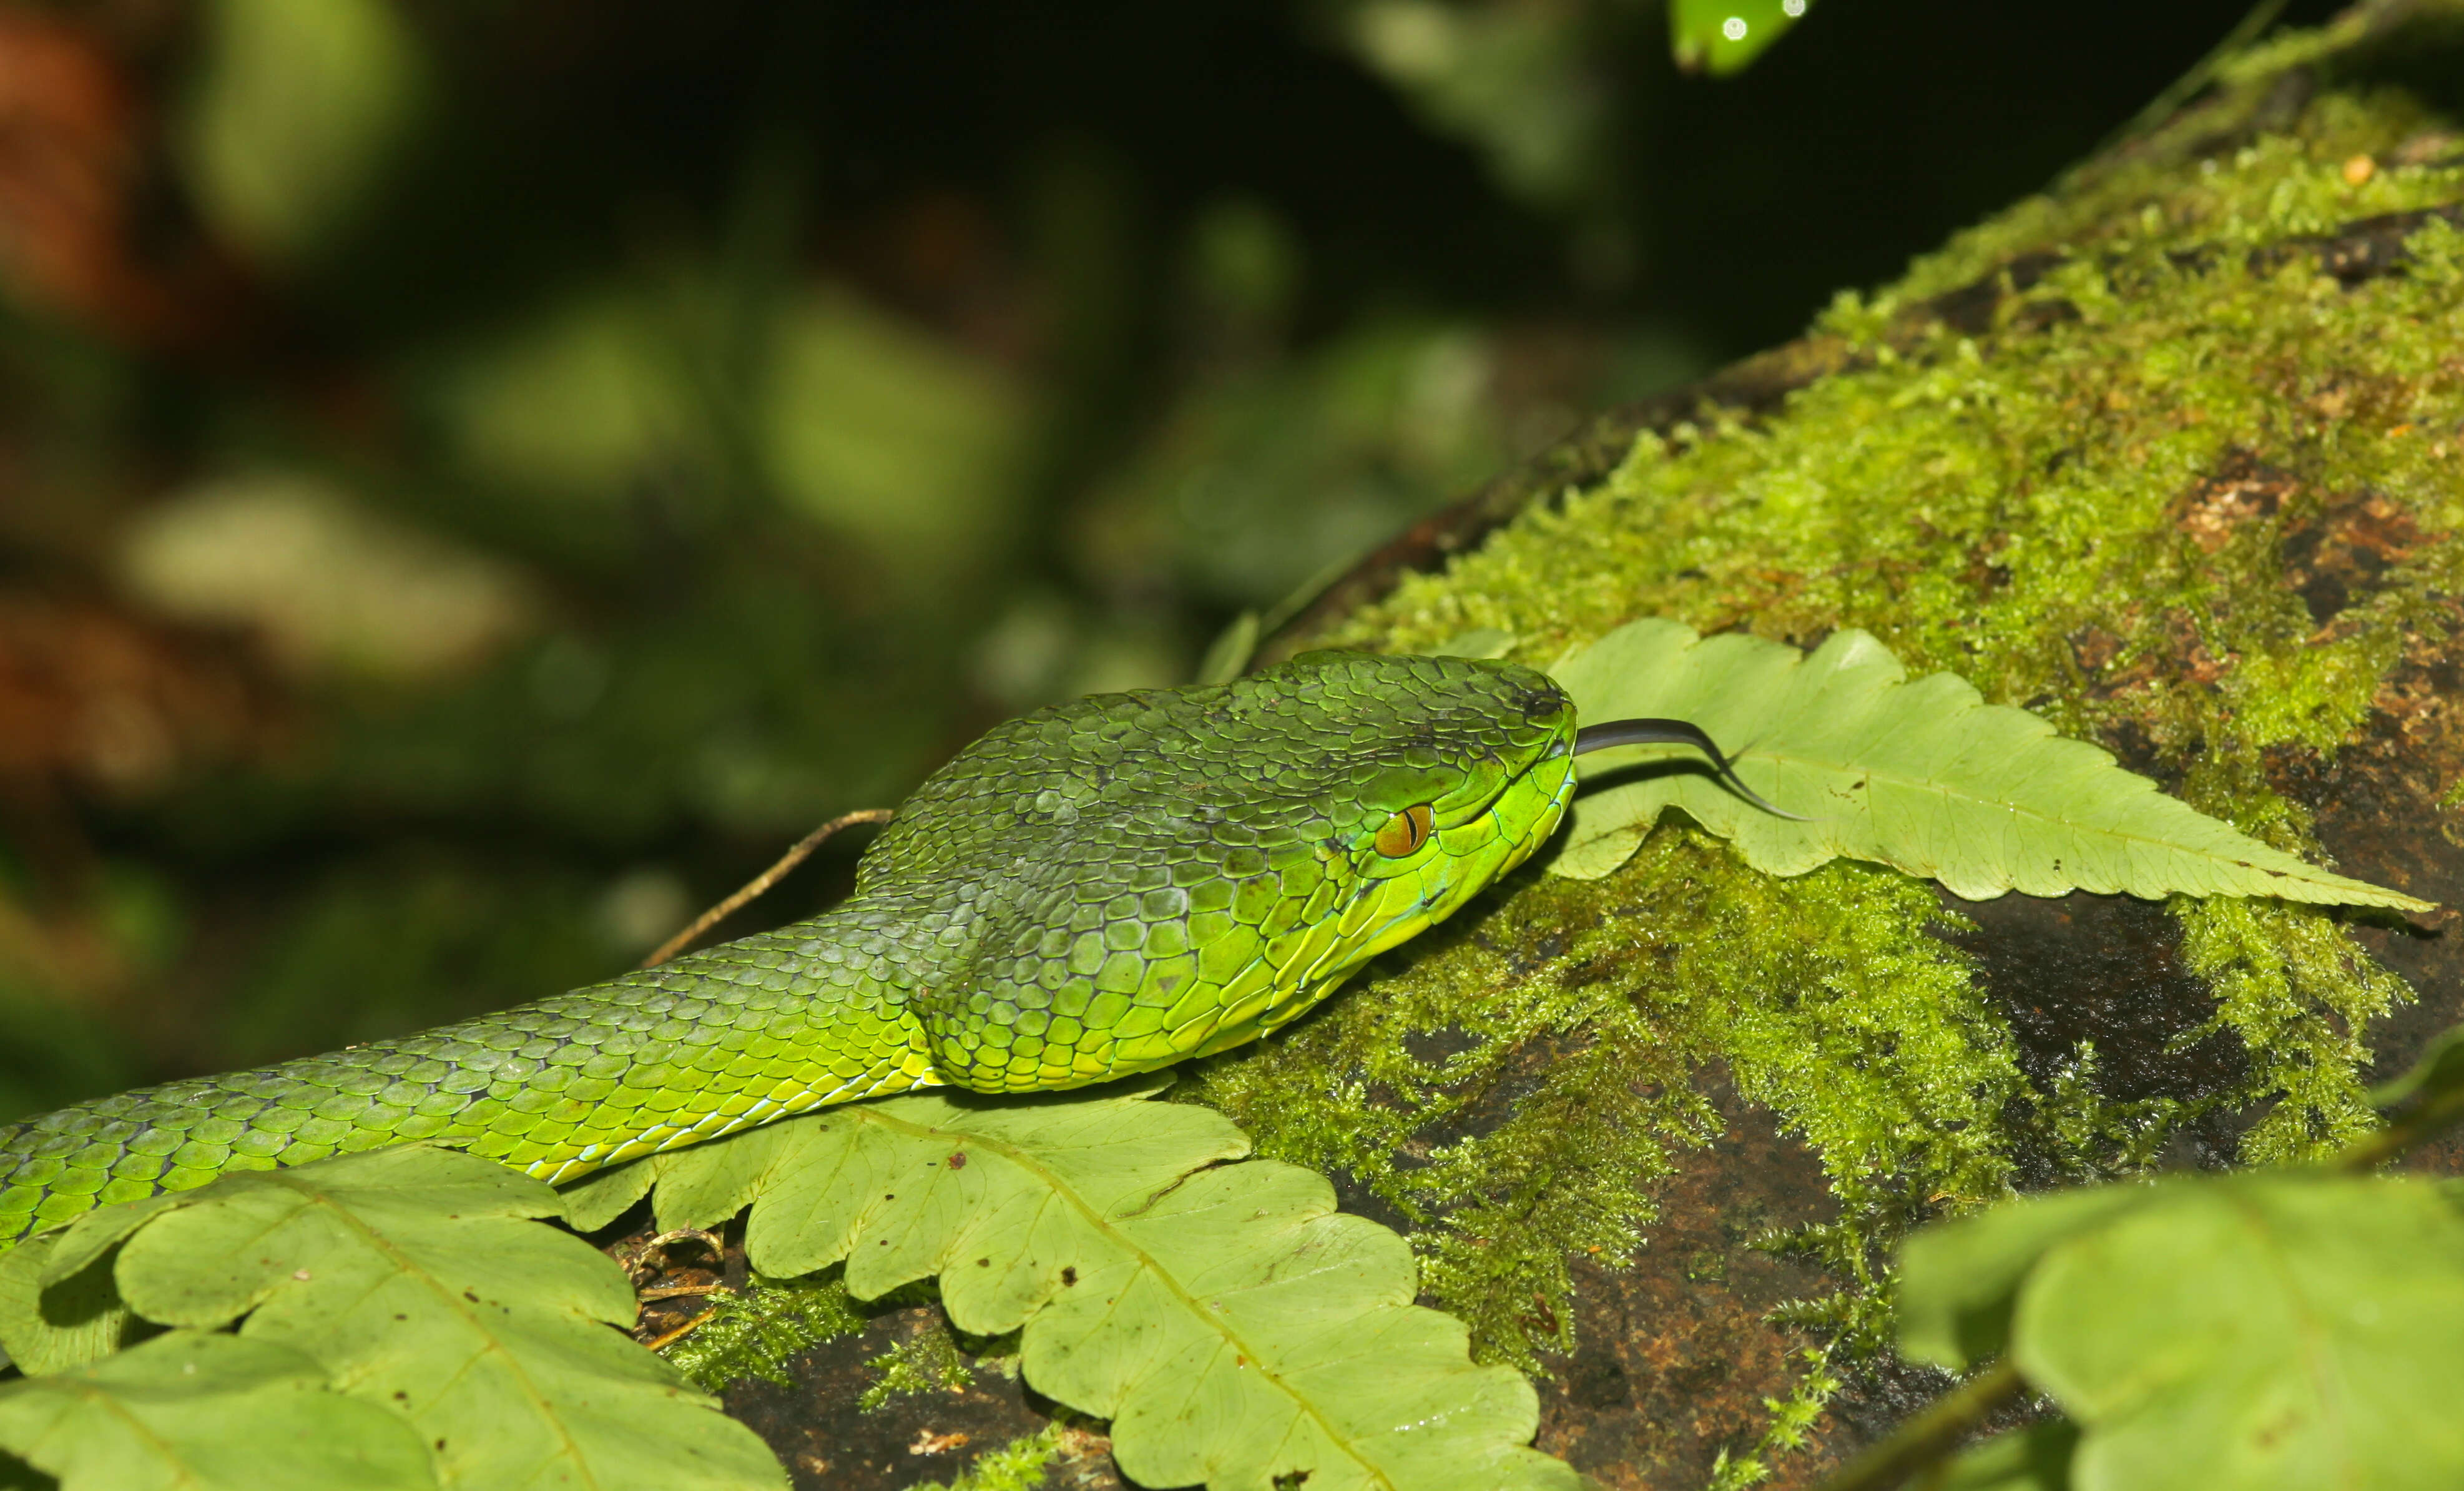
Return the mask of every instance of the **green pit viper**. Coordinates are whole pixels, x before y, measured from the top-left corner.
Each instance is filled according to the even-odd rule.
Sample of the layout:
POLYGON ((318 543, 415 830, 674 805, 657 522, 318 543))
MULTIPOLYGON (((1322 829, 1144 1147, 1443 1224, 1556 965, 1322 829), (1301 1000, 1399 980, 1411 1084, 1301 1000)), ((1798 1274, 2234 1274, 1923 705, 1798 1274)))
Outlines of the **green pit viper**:
POLYGON ((300 1061, 140 1089, 0 1127, 0 1249, 101 1205, 203 1185, 229 1170, 265 1169, 420 1139, 494 1159, 550 1182, 840 1103, 944 1084, 991 1094, 1067 1088, 1151 1070, 1257 1039, 1293 1020, 1372 958, 1442 919, 1536 850, 1555 830, 1574 786, 1574 756, 1604 745, 1683 744, 1703 751, 1729 786, 1752 800, 1710 739, 1682 720, 1631 720, 1579 728, 1569 697, 1544 674, 1507 662, 1320 651, 1228 684, 1094 696, 1025 714, 995 728, 930 777, 864 855, 850 899, 817 917, 494 1016, 300 1061))

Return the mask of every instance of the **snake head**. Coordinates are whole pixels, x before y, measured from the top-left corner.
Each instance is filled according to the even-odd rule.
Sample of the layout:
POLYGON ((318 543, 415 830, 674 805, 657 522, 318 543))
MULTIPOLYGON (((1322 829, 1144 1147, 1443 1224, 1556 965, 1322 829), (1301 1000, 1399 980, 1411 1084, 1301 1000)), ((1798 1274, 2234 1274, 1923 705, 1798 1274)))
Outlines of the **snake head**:
POLYGON ((1221 686, 1095 696, 1026 714, 993 730, 917 791, 866 858, 858 893, 903 898, 900 923, 934 929, 917 1006, 945 1079, 983 1090, 1065 1086, 1147 1069, 1251 1038, 1295 1018, 1371 956, 1443 918, 1530 854, 1553 832, 1573 787, 1573 707, 1544 674, 1506 662, 1321 651, 1221 686))
POLYGON ((1375 702, 1353 706, 1354 721, 1327 754, 1320 770, 1340 781, 1321 799, 1337 827, 1327 846, 1346 858, 1361 883, 1415 878, 1433 919, 1441 917, 1528 856, 1553 830, 1570 789, 1576 723, 1572 702, 1547 676, 1511 663, 1448 658, 1372 658, 1359 654, 1315 653, 1284 666, 1303 677, 1315 669, 1321 688, 1347 692, 1365 684, 1375 702))

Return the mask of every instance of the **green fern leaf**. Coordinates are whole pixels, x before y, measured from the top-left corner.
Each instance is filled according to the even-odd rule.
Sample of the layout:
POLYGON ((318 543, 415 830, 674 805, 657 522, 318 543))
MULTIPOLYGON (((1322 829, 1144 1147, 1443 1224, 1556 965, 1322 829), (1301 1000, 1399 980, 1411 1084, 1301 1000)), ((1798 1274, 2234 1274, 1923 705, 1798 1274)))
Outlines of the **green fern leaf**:
POLYGON ((2019 709, 1986 705, 1971 686, 1948 673, 1908 682, 1900 662, 1864 631, 1837 632, 1812 654, 1741 634, 1704 638, 1676 622, 1645 619, 1619 628, 1552 669, 1586 720, 1669 716, 1691 720, 1734 753, 1742 779, 1779 807, 1814 820, 1796 822, 1757 810, 1671 747, 1633 747, 1595 752, 1581 760, 1583 778, 1605 784, 1575 799, 1571 830, 1549 868, 1574 879, 1597 879, 1622 865, 1669 804, 1735 843, 1749 864, 1773 874, 1799 874, 1839 856, 1874 861, 1938 880, 1957 896, 1986 900, 2013 889, 2048 897, 2078 889, 2157 897, 2175 892, 2429 910, 2431 903, 2306 865, 2170 798, 2094 746, 2057 736, 2048 723, 2019 709))
POLYGON ((1143 1101, 1164 1085, 1150 1079, 1116 1096, 1062 1095, 1022 1102, 924 1094, 835 1109, 648 1161, 595 1187, 585 1202, 594 1213, 654 1184, 661 1226, 709 1225, 751 1203, 746 1247, 755 1266, 771 1275, 802 1274, 844 1258, 847 1287, 866 1298, 935 1274, 954 1324, 982 1335, 1023 1327, 1022 1370, 1040 1392, 1112 1422, 1112 1448, 1124 1474, 1142 1484, 1261 1488, 1306 1472, 1309 1489, 1575 1487, 1582 1481, 1567 1465, 1524 1447, 1536 1424, 1536 1396, 1517 1372, 1471 1364, 1462 1325, 1414 1305, 1415 1268, 1406 1243, 1384 1227, 1336 1213, 1331 1186, 1313 1172, 1244 1156, 1247 1139, 1212 1109, 1143 1101))
POLYGON ((30 1377, 66 1370, 101 1358, 132 1341, 139 1323, 119 1297, 107 1264, 97 1259, 71 1276, 54 1275, 48 1282, 45 1273, 59 1234, 33 1237, 0 1256, 0 1342, 6 1343, 10 1360, 30 1377))
POLYGON ((191 1331, 173 1331, 84 1368, 0 1386, 0 1447, 57 1479, 61 1491, 429 1491, 436 1486, 429 1456, 408 1422, 383 1409, 329 1390, 323 1368, 301 1352, 271 1343, 191 1331))
MULTIPOLYGON (((1908 1357, 1961 1368, 1988 1352, 2004 1355, 2079 1428, 2069 1484, 2167 1491, 2250 1491, 2284 1487, 2452 1487, 2464 1479, 2464 1421, 2454 1414, 2454 1384, 2464 1372, 2464 1229, 2453 1199, 2423 1181, 2295 1171, 2096 1188, 2020 1201, 1916 1234, 1902 1252, 1901 1347, 1908 1357)), ((2045 1482, 2014 1474, 1982 1483, 2013 1491, 2045 1482)))
POLYGON ((47 1284, 73 1280, 116 1243, 112 1273, 121 1298, 141 1317, 166 1325, 211 1329, 245 1316, 240 1340, 292 1348, 315 1362, 349 1393, 403 1415, 433 1449, 439 1483, 451 1489, 560 1484, 684 1491, 741 1491, 781 1485, 777 1462, 750 1431, 714 1412, 715 1404, 606 1326, 632 1324, 636 1304, 621 1269, 579 1239, 525 1219, 557 1211, 560 1198, 547 1187, 481 1158, 408 1145, 282 1170, 230 1174, 208 1187, 90 1213, 61 1235, 42 1271, 47 1284))

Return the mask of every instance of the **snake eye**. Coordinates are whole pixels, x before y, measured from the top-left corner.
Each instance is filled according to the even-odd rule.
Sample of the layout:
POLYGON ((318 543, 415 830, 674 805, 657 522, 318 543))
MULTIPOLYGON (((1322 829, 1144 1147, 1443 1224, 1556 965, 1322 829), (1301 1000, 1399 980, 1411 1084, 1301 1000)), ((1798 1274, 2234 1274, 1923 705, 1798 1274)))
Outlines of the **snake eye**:
POLYGON ((1390 858, 1403 858, 1419 850, 1427 841, 1433 830, 1433 813, 1429 804, 1418 804, 1394 814, 1380 828, 1375 839, 1375 847, 1380 855, 1390 858))

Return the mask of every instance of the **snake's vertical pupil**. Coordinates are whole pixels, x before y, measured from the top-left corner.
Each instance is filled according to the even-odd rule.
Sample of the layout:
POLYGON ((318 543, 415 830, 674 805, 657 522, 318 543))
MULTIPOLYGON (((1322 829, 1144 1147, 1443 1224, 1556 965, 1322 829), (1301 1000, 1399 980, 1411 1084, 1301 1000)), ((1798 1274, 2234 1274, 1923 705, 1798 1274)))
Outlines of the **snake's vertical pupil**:
POLYGON ((1429 804, 1415 804, 1395 814, 1381 827, 1374 843, 1378 854, 1390 858, 1401 858, 1414 853, 1425 844, 1433 830, 1433 813, 1429 804))

